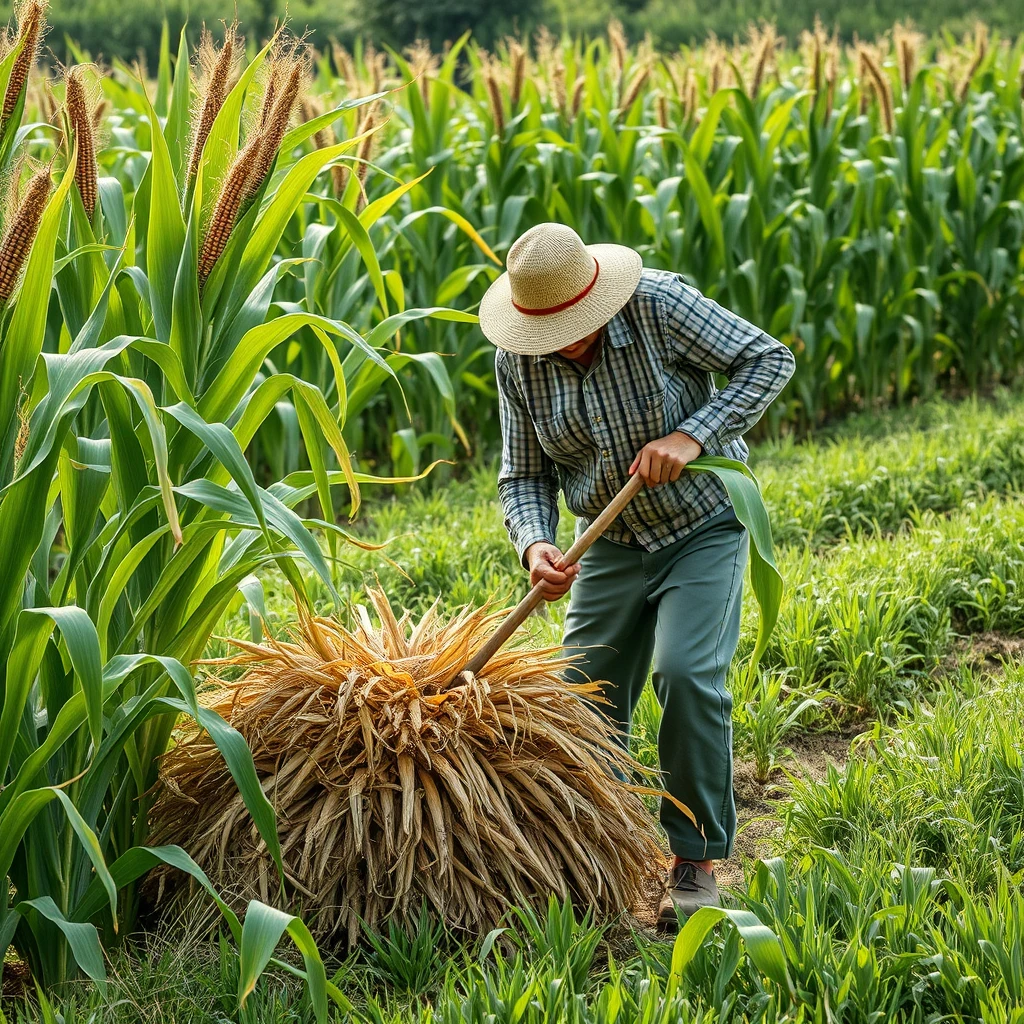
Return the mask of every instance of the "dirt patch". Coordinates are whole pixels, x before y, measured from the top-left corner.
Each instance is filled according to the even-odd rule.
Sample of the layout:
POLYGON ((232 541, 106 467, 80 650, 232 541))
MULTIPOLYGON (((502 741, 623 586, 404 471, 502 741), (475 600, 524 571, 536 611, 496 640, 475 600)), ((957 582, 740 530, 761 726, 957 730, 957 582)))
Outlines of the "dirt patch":
MULTIPOLYGON (((860 726, 847 731, 836 733, 802 734, 792 739, 791 747, 795 763, 803 773, 815 781, 824 780, 829 765, 844 766, 849 760, 852 742, 864 731, 860 726)), ((800 774, 794 770, 793 774, 800 774)))
POLYGON ((770 856, 775 852, 783 823, 776 813, 778 804, 787 797, 791 787, 790 776, 805 777, 818 781, 825 778, 829 764, 840 768, 849 760, 851 743, 858 731, 847 732, 805 733, 790 738, 791 755, 762 783, 756 777, 753 763, 740 760, 734 766, 734 789, 737 811, 737 833, 733 856, 716 864, 716 873, 720 887, 741 887, 744 881, 743 866, 745 861, 770 856))
POLYGON ((957 667, 965 664, 972 667, 982 668, 991 673, 997 673, 1002 670, 1004 663, 1024 660, 1024 637, 1007 635, 994 632, 988 632, 965 637, 958 640, 953 649, 944 661, 943 666, 948 671, 952 671, 957 667))
MULTIPOLYGON (((741 760, 735 762, 733 784, 736 803, 738 826, 733 856, 716 863, 716 878, 721 888, 741 888, 744 883, 744 862, 773 855, 776 851, 783 824, 777 813, 778 804, 787 798, 791 787, 790 775, 819 781, 825 778, 829 764, 841 768, 849 759, 852 742, 862 729, 852 726, 850 731, 800 734, 790 738, 791 755, 763 783, 757 780, 753 763, 741 760)), ((659 906, 664 894, 671 857, 666 857, 662 877, 650 879, 632 915, 637 925, 646 928, 655 928, 659 906)))

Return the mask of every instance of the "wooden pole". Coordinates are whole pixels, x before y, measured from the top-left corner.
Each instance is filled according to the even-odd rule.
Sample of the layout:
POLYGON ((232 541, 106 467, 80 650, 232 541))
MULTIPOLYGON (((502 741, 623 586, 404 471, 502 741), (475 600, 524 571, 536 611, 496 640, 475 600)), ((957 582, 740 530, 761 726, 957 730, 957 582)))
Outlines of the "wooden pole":
MULTIPOLYGON (((488 640, 453 678, 448 685, 454 685, 463 672, 479 674, 544 597, 544 584, 539 582, 510 613, 488 640)), ((643 479, 635 473, 609 504, 565 553, 563 561, 566 566, 575 564, 591 546, 605 531, 643 487, 643 479)))

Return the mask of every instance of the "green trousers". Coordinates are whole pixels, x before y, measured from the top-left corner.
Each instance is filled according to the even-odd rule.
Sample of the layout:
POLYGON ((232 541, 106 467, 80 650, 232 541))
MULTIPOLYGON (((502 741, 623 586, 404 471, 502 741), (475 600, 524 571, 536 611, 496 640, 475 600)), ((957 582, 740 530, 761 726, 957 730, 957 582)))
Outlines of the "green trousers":
POLYGON ((662 712, 657 745, 664 788, 693 812, 697 827, 670 801, 662 800, 661 817, 673 853, 688 860, 720 859, 731 853, 736 823, 732 784, 732 699, 726 687, 726 674, 738 642, 742 584, 747 555, 747 533, 729 509, 678 542, 653 553, 599 538, 583 557, 579 576, 572 587, 563 644, 583 659, 567 672, 568 678, 608 681, 603 695, 613 703, 598 707, 618 725, 624 743, 628 743, 630 721, 650 671, 662 712))

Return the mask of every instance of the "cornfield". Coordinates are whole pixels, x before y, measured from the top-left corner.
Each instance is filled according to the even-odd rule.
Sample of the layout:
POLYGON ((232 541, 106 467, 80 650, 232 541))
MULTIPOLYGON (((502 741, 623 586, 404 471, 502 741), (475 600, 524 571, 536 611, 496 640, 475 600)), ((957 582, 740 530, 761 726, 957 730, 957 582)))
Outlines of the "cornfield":
MULTIPOLYGON (((983 386, 1018 375, 1024 358, 1024 207, 1024 39, 998 39, 980 25, 964 39, 928 39, 900 24, 884 39, 844 46, 818 26, 787 45, 768 27, 751 29, 747 42, 658 55, 647 42, 631 47, 614 22, 605 38, 510 40, 491 54, 462 39, 442 56, 421 48, 389 57, 368 47, 357 57, 337 48, 320 60, 316 88, 326 97, 351 96, 392 85, 390 119, 376 142, 369 190, 386 187, 388 173, 404 178, 431 170, 384 235, 382 249, 418 303, 453 302, 472 309, 496 271, 465 236, 421 212, 442 203, 464 215, 500 255, 524 229, 546 219, 569 223, 589 241, 616 241, 641 250, 647 265, 678 271, 707 294, 790 345, 798 366, 787 396, 773 408, 767 428, 805 430, 846 411, 983 386)), ((476 333, 438 325, 416 343, 447 354, 460 419, 484 446, 495 436, 489 352, 476 333)), ((430 434, 446 430, 441 414, 418 404, 421 448, 430 434)), ((390 437, 379 432, 359 444, 385 453, 390 437)))
MULTIPOLYGON (((797 356, 797 371, 786 395, 771 411, 765 429, 805 431, 850 410, 984 387, 1016 377, 1024 360, 1024 267, 1020 257, 1024 226, 1024 39, 1000 39, 980 24, 963 39, 927 39, 904 24, 877 41, 843 45, 820 26, 787 43, 769 27, 752 27, 745 41, 659 55, 646 40, 632 46, 614 21, 602 39, 509 39, 493 54, 463 38, 439 55, 420 45, 403 54, 330 44, 310 53, 294 110, 306 123, 286 141, 306 153, 327 152, 343 137, 366 136, 321 175, 280 236, 274 302, 342 321, 365 335, 407 306, 474 309, 511 242, 532 224, 552 219, 568 223, 589 240, 618 242, 638 248, 649 266, 679 271, 701 290, 786 342, 797 356)), ((432 319, 408 325, 382 363, 370 361, 347 401, 346 439, 365 470, 410 475, 434 459, 491 451, 497 434, 490 346, 464 323, 432 319)), ((118 180, 133 172, 123 145, 145 152, 148 131, 130 70, 117 65, 99 83, 103 91, 100 163, 118 180)), ((276 404, 253 438, 253 458, 270 479, 309 468, 294 402, 276 404)), ((330 399, 336 387, 334 366, 310 327, 269 353, 268 368, 317 383, 330 399)), ((176 121, 167 149, 190 148, 190 181, 198 154, 184 104, 171 110, 173 55, 165 45, 155 86, 157 109, 176 121)), ((216 56, 229 52, 223 76, 241 53, 204 36, 198 66, 208 115, 218 92, 216 56)), ((30 89, 29 108, 42 119, 54 115, 52 91, 30 89)))
POLYGON ((253 896, 242 920, 199 865, 177 847, 147 845, 159 764, 183 715, 217 748, 281 881, 285 866, 276 819, 241 731, 199 700, 191 670, 229 608, 244 601, 258 629, 265 605, 260 575, 274 567, 308 607, 312 588, 339 612, 343 546, 356 541, 338 520, 358 511, 363 486, 400 483, 425 472, 429 460, 489 448, 497 430, 490 356, 472 312, 514 237, 536 222, 561 219, 588 238, 635 245, 650 266, 670 268, 793 347, 798 373, 768 428, 810 427, 844 410, 1016 377, 1024 357, 1024 137, 1021 65, 1024 47, 976 29, 966 40, 925 40, 901 26, 886 39, 845 50, 818 28, 789 50, 766 28, 745 43, 661 56, 610 27, 607 38, 511 40, 494 55, 462 38, 443 53, 313 48, 281 32, 258 50, 231 26, 220 39, 205 34, 196 51, 165 36, 155 78, 120 63, 104 69, 82 52, 68 69, 37 69, 47 14, 43 0, 24 0, 0 51, 0 169, 6 208, 0 240, 0 573, 0 871, 9 885, 0 913, 0 947, 12 943, 44 985, 82 973, 105 985, 104 954, 137 924, 137 879, 161 863, 185 871, 216 901, 241 952, 240 1000, 245 1000, 286 932, 305 963, 279 965, 305 978, 319 1020, 332 990, 307 925, 253 896))

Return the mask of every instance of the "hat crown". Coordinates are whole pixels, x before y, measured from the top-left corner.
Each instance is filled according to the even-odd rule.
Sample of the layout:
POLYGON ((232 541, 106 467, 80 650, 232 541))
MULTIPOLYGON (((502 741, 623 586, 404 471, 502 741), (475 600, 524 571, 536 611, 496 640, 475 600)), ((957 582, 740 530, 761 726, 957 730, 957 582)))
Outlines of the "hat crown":
POLYGON ((508 250, 506 266, 512 299, 516 306, 525 310, 543 310, 559 306, 574 299, 587 289, 594 279, 597 268, 596 262, 577 233, 567 226, 554 223, 543 223, 529 229, 508 250))

